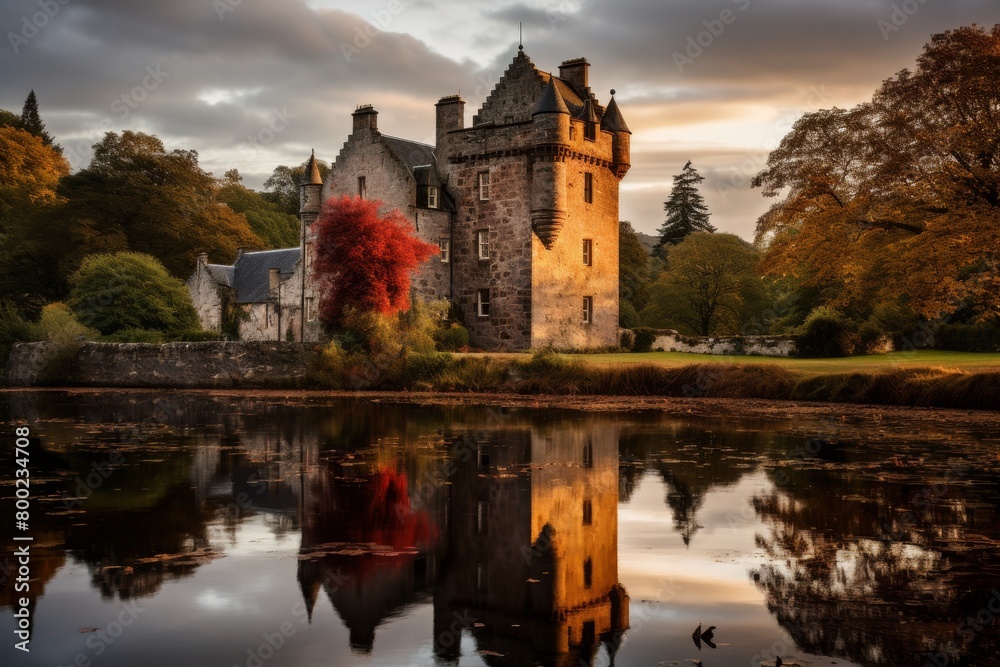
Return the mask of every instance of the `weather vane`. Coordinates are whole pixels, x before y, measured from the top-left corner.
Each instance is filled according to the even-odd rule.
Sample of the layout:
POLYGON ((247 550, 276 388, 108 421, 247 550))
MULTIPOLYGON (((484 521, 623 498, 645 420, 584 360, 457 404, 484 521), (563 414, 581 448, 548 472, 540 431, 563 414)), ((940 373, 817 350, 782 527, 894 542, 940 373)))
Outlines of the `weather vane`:
POLYGON ((519 50, 523 50, 523 22, 519 22, 519 50))

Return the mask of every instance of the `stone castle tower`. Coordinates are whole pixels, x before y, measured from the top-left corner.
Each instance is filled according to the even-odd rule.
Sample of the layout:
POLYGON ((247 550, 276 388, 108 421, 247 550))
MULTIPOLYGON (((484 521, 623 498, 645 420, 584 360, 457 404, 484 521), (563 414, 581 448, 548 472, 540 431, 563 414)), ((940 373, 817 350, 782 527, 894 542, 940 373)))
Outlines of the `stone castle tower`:
POLYGON ((380 134, 375 109, 365 105, 354 112, 353 131, 330 170, 323 195, 358 195, 382 200, 386 209, 399 208, 413 223, 420 237, 441 247, 441 254, 428 260, 415 278, 414 291, 419 298, 442 298, 451 301, 460 312, 473 346, 489 350, 516 350, 552 346, 560 348, 594 348, 618 344, 618 230, 619 184, 630 166, 630 132, 613 97, 606 108, 601 106, 588 83, 589 62, 582 58, 562 63, 558 76, 538 70, 521 49, 467 127, 465 123, 465 102, 458 96, 443 97, 436 105, 436 147, 380 134))
POLYGON ((471 346, 488 350, 520 350, 550 346, 567 350, 608 347, 618 344, 618 249, 619 185, 630 166, 630 132, 613 97, 603 107, 588 84, 589 63, 583 57, 561 63, 558 74, 539 71, 521 48, 467 127, 464 100, 453 94, 436 103, 436 146, 385 135, 378 130, 378 111, 366 104, 353 112, 353 129, 322 184, 313 155, 307 166, 307 182, 301 186, 301 241, 299 249, 249 254, 243 268, 204 265, 189 283, 204 324, 212 325, 215 301, 198 302, 217 275, 229 280, 245 313, 239 336, 245 339, 319 340, 322 334, 316 314, 319 297, 311 279, 313 228, 323 202, 333 196, 359 196, 383 201, 383 211, 397 209, 412 222, 418 236, 441 250, 418 269, 411 288, 415 299, 450 301, 469 330, 471 346), (259 284, 252 297, 239 297, 239 284, 259 284), (268 276, 249 276, 266 270, 268 263, 283 263, 268 276))

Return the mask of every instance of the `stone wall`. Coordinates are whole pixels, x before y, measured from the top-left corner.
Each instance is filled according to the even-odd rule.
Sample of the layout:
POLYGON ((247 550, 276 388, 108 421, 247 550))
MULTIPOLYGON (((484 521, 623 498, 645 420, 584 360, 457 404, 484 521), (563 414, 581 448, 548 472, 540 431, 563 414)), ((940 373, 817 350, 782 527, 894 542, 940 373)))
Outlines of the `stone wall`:
POLYGON ((584 139, 583 122, 574 119, 571 124, 576 130, 569 144, 569 156, 565 158, 565 180, 558 185, 565 190, 566 222, 550 248, 546 248, 537 235, 533 235, 533 305, 532 347, 538 348, 550 345, 561 348, 590 349, 616 346, 619 314, 619 179, 607 165, 612 156, 612 133, 598 130, 596 142, 584 139), (593 306, 592 321, 583 325, 583 297, 591 297, 593 306), (591 266, 583 265, 583 239, 592 241, 591 266), (588 172, 592 178, 592 203, 585 200, 585 179, 588 172))
POLYGON ((699 354, 789 357, 795 355, 796 349, 794 340, 788 338, 764 336, 698 337, 684 336, 674 331, 666 330, 658 333, 651 347, 652 351, 683 352, 699 354))
POLYGON ((317 352, 316 345, 264 342, 201 342, 157 344, 129 343, 85 343, 77 352, 75 362, 67 364, 60 377, 46 377, 46 368, 52 356, 48 343, 19 343, 13 348, 8 367, 8 385, 15 386, 63 385, 71 386, 205 388, 297 386, 304 381, 312 358, 317 352))

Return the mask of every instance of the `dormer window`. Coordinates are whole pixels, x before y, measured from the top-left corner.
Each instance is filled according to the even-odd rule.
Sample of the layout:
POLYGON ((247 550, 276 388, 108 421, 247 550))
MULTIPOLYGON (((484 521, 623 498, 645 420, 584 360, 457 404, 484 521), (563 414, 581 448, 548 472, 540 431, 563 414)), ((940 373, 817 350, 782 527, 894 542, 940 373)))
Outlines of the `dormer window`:
POLYGON ((438 202, 439 198, 439 188, 431 186, 432 187, 428 187, 427 194, 427 207, 433 209, 437 209, 439 206, 438 202))
POLYGON ((596 141, 597 123, 593 122, 584 122, 584 138, 589 141, 596 141))
POLYGON ((358 197, 362 199, 366 199, 367 197, 366 176, 358 176, 358 197))

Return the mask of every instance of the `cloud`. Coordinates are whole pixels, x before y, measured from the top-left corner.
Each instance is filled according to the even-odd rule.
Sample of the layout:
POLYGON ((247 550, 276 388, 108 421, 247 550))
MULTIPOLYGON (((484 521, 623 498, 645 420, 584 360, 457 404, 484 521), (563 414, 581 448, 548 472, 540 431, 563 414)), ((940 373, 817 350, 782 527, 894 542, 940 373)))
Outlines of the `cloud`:
POLYGON ((0 11, 6 44, 0 50, 0 107, 18 111, 29 89, 36 89, 47 126, 80 167, 89 159, 87 147, 109 130, 138 129, 159 135, 170 148, 197 149, 204 167, 218 174, 237 166, 256 187, 277 164, 299 163, 313 147, 327 162, 333 159, 350 130, 350 112, 360 103, 376 104, 384 132, 426 141, 433 139, 433 103, 441 96, 462 90, 470 117, 517 51, 518 22, 523 22, 525 50, 541 69, 554 70, 562 60, 585 55, 591 63, 591 85, 602 100, 613 87, 633 132, 633 164, 622 197, 622 214, 646 232, 658 227, 673 173, 690 158, 706 177, 706 194, 717 226, 750 237, 755 216, 770 204, 754 191, 724 184, 747 181, 748 164, 758 163, 801 113, 822 107, 850 106, 868 98, 881 81, 914 61, 930 34, 974 22, 993 23, 993 0, 958 0, 927 3, 902 15, 899 0, 624 0, 612 3, 595 0, 484 1, 404 0, 364 3, 352 0, 181 0, 137 3, 132 0, 6 1, 0 11), (38 14, 43 6, 58 7, 52 16, 38 14), (153 81, 149 69, 167 73, 153 81), (277 131, 275 114, 287 118, 277 131))

